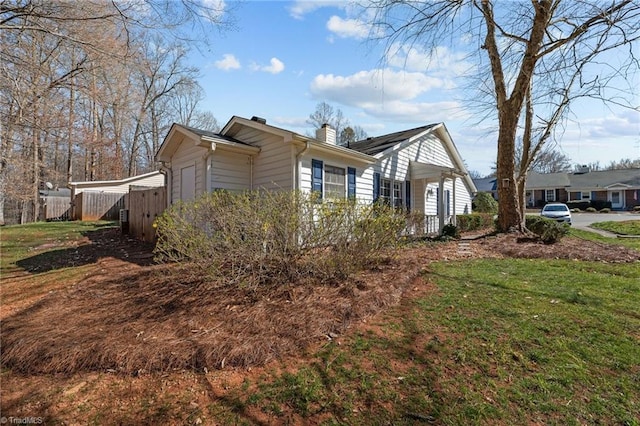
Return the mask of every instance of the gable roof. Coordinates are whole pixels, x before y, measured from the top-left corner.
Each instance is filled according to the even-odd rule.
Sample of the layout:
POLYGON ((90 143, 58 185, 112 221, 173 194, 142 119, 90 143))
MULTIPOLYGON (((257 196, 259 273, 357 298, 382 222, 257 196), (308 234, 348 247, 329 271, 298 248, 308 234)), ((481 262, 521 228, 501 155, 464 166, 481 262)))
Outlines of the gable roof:
POLYGON ((348 148, 371 155, 376 155, 398 144, 435 127, 438 124, 430 124, 416 128, 392 133, 376 137, 371 137, 350 144, 348 148))
POLYGON ((497 179, 494 177, 487 178, 483 178, 473 179, 474 184, 479 192, 491 192, 497 190, 496 181, 497 179))
POLYGON ((244 142, 222 134, 210 131, 195 128, 183 125, 174 122, 171 127, 156 154, 156 161, 169 161, 170 157, 175 153, 182 141, 174 137, 176 133, 180 133, 188 137, 193 140, 194 144, 207 148, 212 143, 219 144, 231 148, 242 150, 260 152, 256 148, 244 142))
POLYGON ((361 152, 339 145, 335 145, 317 140, 317 139, 302 135, 292 131, 267 124, 265 120, 258 117, 250 119, 237 116, 233 116, 220 132, 224 135, 236 135, 240 130, 244 126, 259 130, 283 137, 285 142, 289 142, 304 146, 307 145, 312 149, 348 158, 369 164, 375 163, 376 159, 366 153, 361 152))

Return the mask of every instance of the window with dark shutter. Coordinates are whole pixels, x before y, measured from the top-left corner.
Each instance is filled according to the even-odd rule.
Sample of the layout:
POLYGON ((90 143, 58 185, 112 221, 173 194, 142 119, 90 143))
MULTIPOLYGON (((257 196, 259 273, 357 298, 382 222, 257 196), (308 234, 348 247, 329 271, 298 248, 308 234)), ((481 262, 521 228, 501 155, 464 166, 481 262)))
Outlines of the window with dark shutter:
POLYGON ((312 159, 312 191, 317 192, 319 197, 322 198, 323 186, 323 162, 319 160, 312 159))
POLYGON ((374 172, 373 181, 373 198, 374 202, 379 200, 380 195, 380 190, 381 174, 378 172, 374 172))
POLYGON ((405 185, 405 202, 406 208, 409 212, 411 209, 411 182, 406 180, 405 185))
POLYGON ((351 167, 348 167, 347 171, 348 175, 348 198, 356 198, 356 169, 351 167))

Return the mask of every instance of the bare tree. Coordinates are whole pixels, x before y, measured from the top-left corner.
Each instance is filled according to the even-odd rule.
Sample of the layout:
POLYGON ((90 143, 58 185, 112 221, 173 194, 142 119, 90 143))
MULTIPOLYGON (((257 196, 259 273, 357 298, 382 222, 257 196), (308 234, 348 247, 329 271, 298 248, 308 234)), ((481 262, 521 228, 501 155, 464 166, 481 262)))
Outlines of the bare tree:
MULTIPOLYGON (((0 2, 0 173, 0 223, 3 222, 4 202, 8 199, 23 206, 22 219, 37 219, 40 187, 46 178, 62 185, 74 179, 91 179, 118 178, 141 167, 149 167, 165 124, 172 120, 161 104, 182 84, 193 84, 196 71, 183 63, 187 45, 196 47, 216 29, 226 28, 228 23, 225 2, 186 0, 146 0, 130 2, 91 0, 72 2, 61 0, 16 0, 0 2)), ((199 118, 210 123, 212 118, 198 111, 199 118)))
POLYGON ((629 158, 625 158, 618 161, 611 161, 609 165, 605 167, 604 171, 605 170, 616 170, 631 169, 640 168, 640 159, 633 160, 629 158))
POLYGON ((495 2, 488 0, 432 1, 392 0, 373 0, 367 5, 374 9, 376 34, 384 34, 389 51, 397 43, 434 49, 445 39, 463 36, 477 44, 479 69, 488 68, 491 74, 479 86, 482 94, 491 99, 483 105, 491 105, 490 116, 497 120, 497 170, 498 192, 500 202, 498 224, 500 230, 524 231, 524 200, 526 173, 546 142, 552 138, 557 127, 566 119, 571 106, 577 99, 588 97, 623 106, 633 107, 632 101, 618 85, 639 70, 633 47, 640 34, 640 4, 634 0, 582 1, 545 0, 526 2, 495 2), (516 166, 516 143, 519 133, 523 141, 523 155, 520 164, 516 166), (618 58, 618 63, 611 65, 612 57, 618 58))
POLYGON ((336 108, 325 102, 321 102, 316 105, 316 109, 309 117, 307 123, 313 125, 315 129, 321 128, 323 124, 328 124, 336 130, 337 142, 340 145, 347 145, 351 142, 367 138, 367 133, 359 126, 351 126, 349 121, 344 115, 341 109, 336 108))

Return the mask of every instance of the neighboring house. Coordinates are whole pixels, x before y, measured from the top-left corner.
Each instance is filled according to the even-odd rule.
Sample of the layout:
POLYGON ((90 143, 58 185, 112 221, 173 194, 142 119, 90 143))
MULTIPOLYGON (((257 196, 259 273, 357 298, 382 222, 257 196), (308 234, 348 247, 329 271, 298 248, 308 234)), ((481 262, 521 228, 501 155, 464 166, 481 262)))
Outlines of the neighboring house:
POLYGON ((482 178, 472 179, 475 185, 478 193, 483 192, 490 193, 495 200, 499 199, 498 198, 496 181, 498 180, 494 177, 489 177, 487 178, 482 178))
POLYGON ((204 131, 176 124, 172 126, 156 156, 167 179, 167 201, 169 205, 179 200, 189 200, 203 193, 218 189, 235 190, 299 190, 305 192, 317 191, 323 199, 352 197, 366 204, 379 199, 392 205, 417 211, 429 217, 427 232, 437 232, 444 224, 455 220, 455 214, 471 212, 471 198, 476 189, 444 124, 436 124, 352 143, 349 148, 336 145, 336 131, 328 126, 323 126, 313 138, 267 124, 265 119, 257 117, 250 119, 234 116, 219 133, 204 131))
POLYGON ((640 205, 640 169, 632 169, 597 171, 591 171, 587 168, 583 168, 578 172, 541 174, 533 172, 529 173, 526 186, 527 194, 527 205, 533 207, 540 207, 549 202, 559 202, 582 201, 593 203, 610 203, 612 209, 619 210, 631 209, 635 206, 640 205))
POLYGON ((127 195, 132 187, 162 187, 165 183, 165 177, 159 170, 144 174, 117 180, 70 182, 73 219, 78 220, 95 220, 102 219, 115 220, 119 218, 119 211, 126 208, 126 201, 127 195))

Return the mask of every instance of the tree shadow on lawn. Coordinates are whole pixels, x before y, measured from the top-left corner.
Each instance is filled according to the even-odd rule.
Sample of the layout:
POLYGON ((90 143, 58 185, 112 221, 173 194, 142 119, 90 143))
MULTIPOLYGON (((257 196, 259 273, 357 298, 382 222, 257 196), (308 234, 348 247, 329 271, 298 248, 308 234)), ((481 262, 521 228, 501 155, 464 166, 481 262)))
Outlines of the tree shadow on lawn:
POLYGON ((109 227, 83 232, 86 241, 77 246, 48 251, 17 261, 15 265, 30 273, 41 273, 64 268, 81 266, 94 263, 103 257, 112 257, 142 266, 153 264, 153 245, 122 234, 118 228, 109 227))

